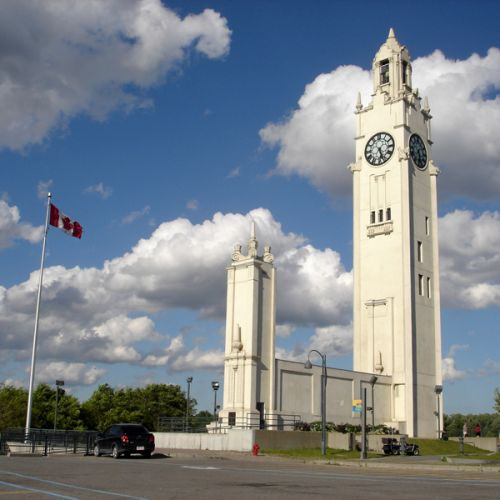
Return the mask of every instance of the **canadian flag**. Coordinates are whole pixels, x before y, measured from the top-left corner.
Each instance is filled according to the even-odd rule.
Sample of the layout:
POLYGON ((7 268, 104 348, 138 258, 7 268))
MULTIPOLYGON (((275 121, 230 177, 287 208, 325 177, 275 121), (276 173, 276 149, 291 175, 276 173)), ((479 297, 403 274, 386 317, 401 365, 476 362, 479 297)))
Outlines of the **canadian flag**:
POLYGON ((71 220, 71 219, 61 212, 59 210, 56 206, 51 203, 50 206, 50 224, 61 229, 71 236, 81 239, 83 231, 82 226, 76 221, 71 220))

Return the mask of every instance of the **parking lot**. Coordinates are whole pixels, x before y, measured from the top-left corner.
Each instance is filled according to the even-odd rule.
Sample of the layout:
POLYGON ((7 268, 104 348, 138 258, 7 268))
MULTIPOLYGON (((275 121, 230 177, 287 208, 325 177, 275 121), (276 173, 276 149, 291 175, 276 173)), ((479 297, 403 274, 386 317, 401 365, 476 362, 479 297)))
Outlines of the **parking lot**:
POLYGON ((407 470, 372 470, 325 465, 314 465, 284 460, 273 460, 265 457, 231 456, 196 456, 196 451, 182 456, 170 457, 159 453, 148 459, 137 457, 116 460, 112 458, 75 455, 54 455, 47 457, 0 456, 0 498, 61 498, 72 499, 127 498, 168 499, 195 498, 199 499, 234 498, 241 500, 258 498, 295 499, 310 497, 348 499, 384 498, 413 499, 420 498, 481 499, 498 498, 500 483, 494 474, 481 474, 454 472, 413 473, 407 470))

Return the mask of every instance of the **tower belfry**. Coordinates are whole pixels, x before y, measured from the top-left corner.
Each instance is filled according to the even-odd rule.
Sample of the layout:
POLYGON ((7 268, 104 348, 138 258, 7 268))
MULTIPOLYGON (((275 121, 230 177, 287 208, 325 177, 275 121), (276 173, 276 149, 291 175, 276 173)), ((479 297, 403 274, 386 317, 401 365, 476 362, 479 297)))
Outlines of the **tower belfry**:
POLYGON ((441 385, 441 343, 436 181, 439 171, 432 161, 431 116, 427 99, 422 102, 417 89, 412 89, 412 71, 410 55, 406 47, 400 44, 391 28, 387 39, 377 52, 372 64, 373 90, 371 102, 364 106, 359 95, 356 105, 356 160, 350 167, 353 177, 354 359, 353 370, 392 376, 392 425, 411 435, 432 435, 436 427, 435 406, 436 399, 435 388, 441 385))

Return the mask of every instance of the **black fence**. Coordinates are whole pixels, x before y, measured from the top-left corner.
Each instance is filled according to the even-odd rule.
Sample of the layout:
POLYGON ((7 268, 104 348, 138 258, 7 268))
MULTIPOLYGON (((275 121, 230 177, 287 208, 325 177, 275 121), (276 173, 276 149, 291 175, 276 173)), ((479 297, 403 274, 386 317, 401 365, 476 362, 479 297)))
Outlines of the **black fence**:
POLYGON ((0 434, 0 454, 14 453, 25 454, 34 454, 47 455, 55 453, 91 454, 93 451, 94 443, 97 432, 93 431, 58 430, 40 429, 32 429, 26 434, 25 429, 19 428, 8 428, 0 434))
POLYGON ((285 430, 295 430, 301 419, 300 415, 287 415, 265 414, 262 420, 259 415, 253 414, 248 414, 247 416, 238 418, 226 417, 218 417, 216 423, 213 418, 205 416, 201 417, 190 417, 187 419, 184 417, 159 417, 157 428, 158 432, 186 432, 193 433, 222 432, 227 429, 233 428, 248 429, 285 430))
POLYGON ((201 433, 207 433, 207 427, 213 419, 206 416, 201 417, 191 416, 187 419, 184 417, 159 417, 157 428, 158 432, 178 432, 201 433))

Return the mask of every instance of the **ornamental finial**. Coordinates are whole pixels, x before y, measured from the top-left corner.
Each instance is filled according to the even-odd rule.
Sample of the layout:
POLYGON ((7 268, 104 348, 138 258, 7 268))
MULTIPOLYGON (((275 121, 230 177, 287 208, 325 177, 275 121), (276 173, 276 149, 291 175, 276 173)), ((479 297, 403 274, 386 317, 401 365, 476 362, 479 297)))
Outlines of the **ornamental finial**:
POLYGON ((358 92, 356 105, 356 109, 357 111, 361 111, 363 107, 361 99, 361 95, 360 92, 358 92))
POLYGON ((250 257, 256 257, 257 255, 257 251, 258 243, 256 237, 256 226, 255 221, 252 220, 251 227, 251 233, 250 238, 248 244, 248 253, 250 257))

